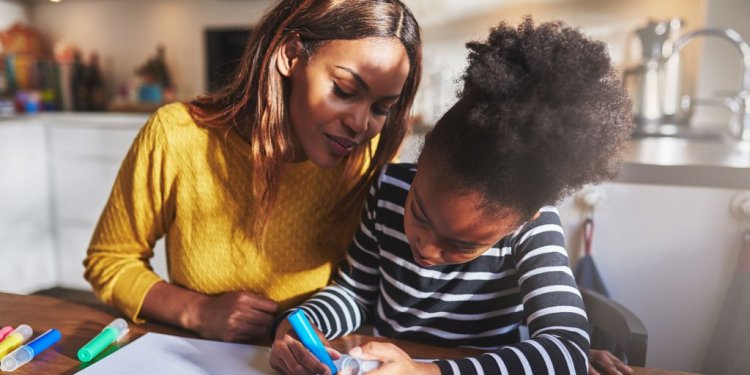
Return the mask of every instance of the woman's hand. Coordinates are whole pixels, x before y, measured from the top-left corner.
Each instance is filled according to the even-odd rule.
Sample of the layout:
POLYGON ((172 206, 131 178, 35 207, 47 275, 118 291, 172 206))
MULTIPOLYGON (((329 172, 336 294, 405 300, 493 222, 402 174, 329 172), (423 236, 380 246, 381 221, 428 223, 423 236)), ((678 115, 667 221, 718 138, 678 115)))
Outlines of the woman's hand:
MULTIPOLYGON (((317 374, 326 375, 333 375, 328 367, 316 358, 297 338, 291 331, 291 324, 285 319, 278 325, 272 348, 269 364, 274 370, 286 375, 308 374, 313 375, 317 374)), ((329 344, 322 333, 315 327, 313 327, 333 360, 340 359, 340 354, 329 346, 329 344)))
POLYGON ((631 374, 633 370, 625 364, 618 358, 606 350, 592 350, 589 351, 590 364, 588 375, 627 375, 631 374))
POLYGON ((437 365, 430 363, 415 362, 409 355, 393 344, 377 342, 370 342, 360 347, 356 347, 350 350, 349 354, 355 357, 368 360, 377 360, 381 361, 380 367, 374 371, 368 372, 368 375, 399 375, 403 374, 416 375, 439 375, 440 371, 437 365))
POLYGON ((274 315, 277 309, 276 303, 262 296, 248 292, 228 292, 215 296, 203 296, 187 307, 186 314, 183 318, 184 325, 189 329, 198 333, 201 337, 231 342, 245 342, 260 338, 263 339, 268 337, 270 329, 274 321, 274 315))
POLYGON ((204 338, 235 342, 243 342, 261 339, 267 339, 269 330, 273 323, 277 305, 272 301, 264 297, 248 292, 230 292, 215 296, 209 296, 165 282, 159 282, 152 287, 147 294, 140 313, 146 317, 194 331, 204 338))

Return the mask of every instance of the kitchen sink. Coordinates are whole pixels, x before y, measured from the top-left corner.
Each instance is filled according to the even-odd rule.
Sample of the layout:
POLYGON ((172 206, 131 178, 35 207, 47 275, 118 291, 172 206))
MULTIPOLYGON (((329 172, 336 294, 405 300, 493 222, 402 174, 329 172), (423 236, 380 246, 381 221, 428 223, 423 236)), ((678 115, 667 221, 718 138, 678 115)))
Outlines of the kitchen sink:
POLYGON ((656 127, 637 127, 631 135, 632 139, 661 138, 670 138, 701 142, 722 143, 726 143, 730 139, 726 131, 720 128, 699 128, 671 125, 663 125, 656 127))

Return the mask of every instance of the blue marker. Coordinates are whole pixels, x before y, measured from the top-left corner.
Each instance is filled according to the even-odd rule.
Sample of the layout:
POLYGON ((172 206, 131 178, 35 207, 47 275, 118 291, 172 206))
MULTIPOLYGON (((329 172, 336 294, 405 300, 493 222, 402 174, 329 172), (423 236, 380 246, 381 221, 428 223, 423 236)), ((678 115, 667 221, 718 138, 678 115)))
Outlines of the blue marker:
POLYGON ((47 349, 61 339, 61 333, 56 329, 50 329, 27 344, 19 347, 9 354, 2 358, 0 362, 0 370, 8 372, 14 371, 19 367, 29 362, 37 355, 47 349))
POLYGON ((331 370, 331 374, 336 374, 338 370, 336 366, 312 327, 309 321, 301 309, 297 309, 287 317, 292 327, 303 344, 310 352, 331 370))

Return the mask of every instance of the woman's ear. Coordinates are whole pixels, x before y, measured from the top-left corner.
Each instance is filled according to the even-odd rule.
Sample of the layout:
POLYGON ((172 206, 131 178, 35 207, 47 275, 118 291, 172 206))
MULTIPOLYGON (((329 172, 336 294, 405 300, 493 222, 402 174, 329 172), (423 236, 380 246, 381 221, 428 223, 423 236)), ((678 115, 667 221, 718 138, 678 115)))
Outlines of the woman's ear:
POLYGON ((288 35, 276 53, 276 66, 280 74, 286 77, 291 76, 293 69, 299 61, 302 55, 302 44, 298 33, 295 32, 288 35))

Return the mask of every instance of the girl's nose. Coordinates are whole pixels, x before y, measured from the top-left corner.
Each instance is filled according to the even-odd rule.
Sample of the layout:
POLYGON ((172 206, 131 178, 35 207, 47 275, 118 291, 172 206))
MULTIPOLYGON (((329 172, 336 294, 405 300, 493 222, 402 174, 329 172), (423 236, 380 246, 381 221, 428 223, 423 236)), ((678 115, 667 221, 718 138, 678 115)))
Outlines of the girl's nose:
POLYGON ((420 255, 421 256, 426 259, 437 259, 440 255, 440 247, 436 246, 435 242, 430 240, 429 236, 421 236, 417 242, 417 250, 420 255))

